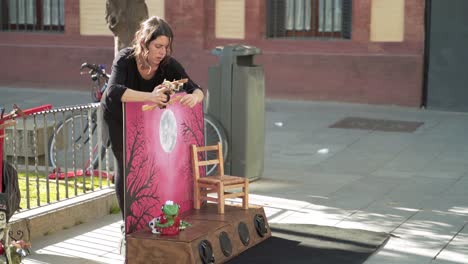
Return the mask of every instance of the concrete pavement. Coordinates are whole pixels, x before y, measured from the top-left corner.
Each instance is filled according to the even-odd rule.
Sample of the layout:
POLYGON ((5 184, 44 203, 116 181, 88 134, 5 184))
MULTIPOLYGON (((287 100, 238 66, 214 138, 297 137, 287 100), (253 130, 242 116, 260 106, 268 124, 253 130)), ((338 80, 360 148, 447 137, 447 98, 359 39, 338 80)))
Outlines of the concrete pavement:
MULTIPOLYGON (((468 114, 425 110, 393 106, 379 106, 326 102, 306 102, 279 100, 267 100, 266 109, 265 153, 265 169, 261 179, 252 183, 250 190, 252 203, 264 206, 270 223, 305 223, 388 232, 393 234, 387 244, 367 260, 367 264, 408 263, 468 263, 468 135, 468 114), (346 117, 424 122, 415 132, 387 132, 368 130, 333 128, 329 126, 346 117)), ((118 215, 110 215, 99 220, 77 226, 45 237, 40 241, 33 241, 33 254, 25 259, 25 263, 120 263, 122 259, 117 250, 119 231, 118 215)), ((57 106, 89 102, 90 95, 86 92, 54 91, 4 88, 0 89, 0 104, 16 103, 24 108, 49 102, 57 106)))

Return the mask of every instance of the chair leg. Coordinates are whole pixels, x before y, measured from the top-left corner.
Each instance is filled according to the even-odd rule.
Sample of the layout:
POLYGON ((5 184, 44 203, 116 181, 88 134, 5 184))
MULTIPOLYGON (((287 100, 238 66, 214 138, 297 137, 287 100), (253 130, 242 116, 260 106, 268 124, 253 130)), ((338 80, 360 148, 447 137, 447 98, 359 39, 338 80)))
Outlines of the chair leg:
POLYGON ((243 201, 243 209, 248 209, 249 207, 249 180, 247 179, 245 179, 245 183, 243 189, 244 194, 243 201))
POLYGON ((200 190, 199 186, 197 182, 195 182, 194 187, 194 209, 200 209, 200 190))
POLYGON ((217 187, 218 191, 218 213, 220 214, 224 214, 225 201, 224 192, 224 186, 221 182, 217 187))

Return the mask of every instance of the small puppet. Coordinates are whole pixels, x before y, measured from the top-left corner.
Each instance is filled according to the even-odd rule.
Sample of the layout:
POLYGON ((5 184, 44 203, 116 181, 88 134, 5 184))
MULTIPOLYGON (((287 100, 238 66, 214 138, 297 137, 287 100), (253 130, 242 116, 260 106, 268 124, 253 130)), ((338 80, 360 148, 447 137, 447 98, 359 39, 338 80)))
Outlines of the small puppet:
MULTIPOLYGON (((166 101, 167 104, 177 100, 174 100, 170 102, 171 98, 172 91, 173 92, 178 92, 182 87, 183 87, 184 83, 188 82, 188 79, 186 78, 184 79, 176 80, 172 81, 172 82, 165 79, 164 80, 162 84, 171 89, 171 92, 169 92, 165 93, 167 98, 166 101)), ((152 110, 159 106, 156 104, 146 104, 142 106, 142 110, 145 111, 152 110)), ((165 108, 165 106, 164 106, 160 108, 165 108)), ((179 101, 180 99, 182 97, 179 97, 179 101)))
POLYGON ((161 208, 162 212, 159 216, 151 220, 148 224, 151 229, 153 234, 170 235, 176 235, 182 230, 190 226, 190 224, 180 219, 178 215, 180 206, 172 201, 168 200, 161 208))
POLYGON ((8 247, 6 249, 6 256, 9 264, 18 264, 22 263, 22 259, 31 253, 30 252, 29 250, 31 246, 31 244, 22 240, 17 240, 19 241, 12 241, 8 247))

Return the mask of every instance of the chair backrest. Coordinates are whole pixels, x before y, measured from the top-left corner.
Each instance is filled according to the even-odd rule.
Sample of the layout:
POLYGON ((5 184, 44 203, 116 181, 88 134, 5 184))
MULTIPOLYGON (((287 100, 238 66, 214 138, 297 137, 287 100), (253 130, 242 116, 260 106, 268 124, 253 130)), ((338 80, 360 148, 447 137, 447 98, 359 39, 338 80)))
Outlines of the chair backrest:
POLYGON ((192 153, 192 166, 194 175, 194 179, 198 179, 200 176, 200 167, 203 166, 213 165, 217 165, 218 176, 224 176, 224 162, 222 153, 222 146, 219 141, 217 145, 203 146, 199 147, 193 144, 191 145, 192 153), (211 152, 216 154, 214 155, 207 155, 211 152), (201 152, 205 152, 203 156, 201 152))

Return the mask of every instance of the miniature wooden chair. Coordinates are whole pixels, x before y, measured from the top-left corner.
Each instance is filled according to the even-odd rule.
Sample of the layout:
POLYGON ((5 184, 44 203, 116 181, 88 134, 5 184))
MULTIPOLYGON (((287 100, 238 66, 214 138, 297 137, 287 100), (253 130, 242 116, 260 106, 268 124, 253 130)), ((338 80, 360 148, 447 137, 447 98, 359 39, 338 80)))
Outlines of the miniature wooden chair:
POLYGON ((218 214, 224 214, 225 199, 238 197, 242 198, 243 209, 248 209, 248 193, 249 179, 242 177, 224 175, 224 161, 222 153, 222 146, 219 141, 217 145, 197 147, 196 145, 191 145, 192 155, 192 164, 194 176, 194 209, 200 209, 201 201, 212 201, 218 203, 218 214), (213 176, 200 177, 200 167, 203 166, 212 165, 217 163, 217 175, 213 176), (207 152, 209 151, 215 151, 217 154, 215 159, 199 161, 199 152, 207 152), (207 197, 211 193, 217 193, 217 197, 207 197), (233 189, 242 189, 239 191, 227 192, 233 189))

